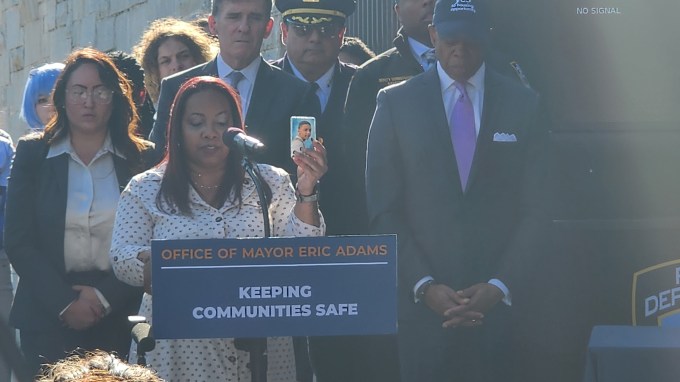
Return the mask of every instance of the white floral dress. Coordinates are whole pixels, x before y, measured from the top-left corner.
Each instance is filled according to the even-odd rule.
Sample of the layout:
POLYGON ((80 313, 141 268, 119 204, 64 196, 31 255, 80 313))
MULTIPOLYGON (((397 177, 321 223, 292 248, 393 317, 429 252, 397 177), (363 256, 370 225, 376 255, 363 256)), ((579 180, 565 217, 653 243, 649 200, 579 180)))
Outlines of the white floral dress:
MULTIPOLYGON (((117 211, 110 254, 114 272, 119 279, 131 285, 143 286, 143 263, 136 257, 141 251, 150 250, 151 239, 190 239, 263 237, 264 231, 258 196, 252 181, 247 175, 243 185, 241 209, 228 200, 223 207, 216 209, 205 202, 194 189, 190 187, 190 205, 194 216, 184 216, 169 209, 170 214, 162 212, 156 207, 156 197, 159 191, 164 168, 160 167, 145 172, 134 177, 121 195, 117 211)), ((235 349, 233 339, 188 339, 184 340, 157 340, 155 350, 146 354, 147 363, 166 381, 250 381, 249 353, 235 349)), ((294 215, 295 195, 289 177, 283 170, 267 165, 258 165, 263 177, 272 189, 272 202, 270 208, 270 220, 273 236, 319 236, 324 234, 326 224, 317 227, 303 223, 294 215)), ((268 338, 268 363, 267 380, 271 382, 292 382, 296 380, 294 355, 291 337, 268 338)), ((152 296, 144 293, 139 313, 152 321, 152 296)), ((136 361, 136 349, 133 343, 130 355, 130 361, 136 361)))

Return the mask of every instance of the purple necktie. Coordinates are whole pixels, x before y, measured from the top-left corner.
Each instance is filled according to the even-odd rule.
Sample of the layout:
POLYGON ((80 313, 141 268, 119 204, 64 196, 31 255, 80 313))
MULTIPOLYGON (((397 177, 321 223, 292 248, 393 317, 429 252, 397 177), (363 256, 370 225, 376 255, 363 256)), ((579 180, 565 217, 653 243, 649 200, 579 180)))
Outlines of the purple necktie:
POLYGON ((463 191, 465 191, 474 155, 476 144, 476 134, 475 121, 473 107, 468 95, 464 84, 456 82, 454 84, 461 94, 455 102, 451 112, 450 123, 450 131, 459 173, 463 191))

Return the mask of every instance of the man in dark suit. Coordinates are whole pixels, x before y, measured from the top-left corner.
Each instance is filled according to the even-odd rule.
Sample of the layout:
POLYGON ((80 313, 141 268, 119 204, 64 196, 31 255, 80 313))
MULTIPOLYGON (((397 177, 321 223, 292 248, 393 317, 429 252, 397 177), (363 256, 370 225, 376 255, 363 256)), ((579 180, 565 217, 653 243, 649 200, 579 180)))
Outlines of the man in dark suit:
POLYGON ((272 5, 271 0, 242 1, 238 0, 213 0, 211 14, 208 19, 211 30, 218 36, 221 51, 215 59, 162 80, 156 119, 150 138, 156 145, 157 150, 164 150, 166 143, 166 130, 172 103, 178 89, 187 79, 198 76, 207 75, 219 77, 237 89, 241 97, 247 133, 261 140, 267 148, 264 154, 255 156, 255 160, 284 168, 290 171, 294 170, 289 151, 289 118, 293 115, 308 115, 317 116, 319 112, 318 101, 314 95, 309 84, 281 71, 264 61, 260 55, 260 51, 263 39, 270 35, 273 25, 273 20, 270 16, 272 5))
POLYGON ((508 380, 512 366, 509 348, 509 310, 516 287, 530 261, 541 220, 541 162, 538 158, 543 134, 539 122, 539 100, 537 95, 517 81, 500 75, 486 66, 484 56, 489 30, 482 8, 477 0, 439 0, 435 5, 433 23, 428 29, 437 55, 437 64, 426 72, 398 85, 380 91, 368 139, 366 179, 368 212, 371 230, 376 233, 397 233, 399 249, 399 349, 403 381, 487 381, 508 380))
POLYGON ((347 154, 347 164, 351 189, 350 197, 355 206, 354 233, 364 233, 368 230, 365 205, 365 186, 364 181, 366 150, 368 131, 376 105, 376 97, 379 91, 387 86, 401 82, 421 73, 432 65, 434 57, 434 49, 429 37, 428 26, 431 22, 435 0, 396 0, 394 9, 401 25, 393 41, 394 47, 380 54, 360 67, 355 74, 348 89, 343 126, 346 137, 344 150, 347 154))

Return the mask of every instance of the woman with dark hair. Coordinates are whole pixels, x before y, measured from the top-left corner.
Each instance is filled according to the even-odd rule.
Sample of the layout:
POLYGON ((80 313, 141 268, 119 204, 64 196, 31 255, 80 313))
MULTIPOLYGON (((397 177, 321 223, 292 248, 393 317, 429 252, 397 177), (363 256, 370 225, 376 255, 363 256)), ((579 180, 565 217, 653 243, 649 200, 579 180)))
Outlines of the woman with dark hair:
POLYGON ((155 105, 158 101, 161 79, 173 74, 206 62, 216 55, 212 50, 215 45, 214 40, 196 25, 174 18, 164 18, 152 22, 143 34, 139 42, 133 49, 133 54, 144 69, 146 89, 155 105))
POLYGON ((356 37, 345 36, 339 54, 339 60, 343 62, 353 64, 359 66, 376 56, 374 52, 360 39, 356 37))
MULTIPOLYGON (((176 96, 172 107, 168 133, 168 147, 164 160, 155 168, 133 178, 122 194, 117 213, 112 242, 111 255, 114 270, 120 279, 135 286, 147 285, 139 313, 152 319, 152 298, 149 278, 144 271, 149 265, 151 239, 194 239, 264 237, 264 226, 257 193, 253 182, 241 167, 241 154, 223 144, 221 135, 231 126, 243 127, 239 97, 231 87, 215 77, 195 77, 183 84, 176 96)), ((318 142, 314 142, 314 147, 294 156, 298 168, 297 195, 285 170, 266 165, 258 165, 257 169, 270 189, 272 196, 269 212, 273 236, 323 236, 325 228, 316 200, 315 184, 327 170, 325 148, 318 142)), ((250 381, 249 354, 235 348, 233 339, 187 339, 183 340, 158 340, 154 351, 146 353, 148 364, 166 380, 218 381, 250 381)), ((268 381, 296 381, 295 364, 291 337, 268 338, 268 381)))
POLYGON ((90 48, 72 52, 55 85, 53 98, 56 114, 47 125, 44 131, 21 139, 18 144, 8 187, 5 233, 5 245, 8 256, 20 279, 10 316, 10 323, 20 330, 21 349, 35 372, 42 363, 57 361, 76 348, 115 351, 122 355, 127 354, 130 336, 126 315, 136 313, 142 290, 119 281, 112 272, 108 256, 115 213, 120 192, 132 176, 149 167, 153 150, 150 143, 135 136, 138 120, 128 82, 106 54, 90 48))
POLYGON ((133 56, 127 53, 120 51, 107 52, 112 59, 118 70, 120 70, 130 82, 133 93, 132 97, 139 117, 139 122, 137 134, 142 137, 148 137, 154 122, 155 109, 144 83, 145 77, 144 71, 141 66, 133 56))

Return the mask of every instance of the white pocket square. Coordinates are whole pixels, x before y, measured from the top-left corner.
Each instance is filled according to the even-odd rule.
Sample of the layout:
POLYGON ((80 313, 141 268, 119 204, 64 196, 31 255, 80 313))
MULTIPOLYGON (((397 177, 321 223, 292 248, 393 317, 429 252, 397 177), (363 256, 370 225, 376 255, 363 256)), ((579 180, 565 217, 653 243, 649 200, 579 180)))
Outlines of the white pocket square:
POLYGON ((517 137, 514 135, 516 134, 500 133, 496 132, 493 137, 493 141, 496 142, 517 142, 517 137))

